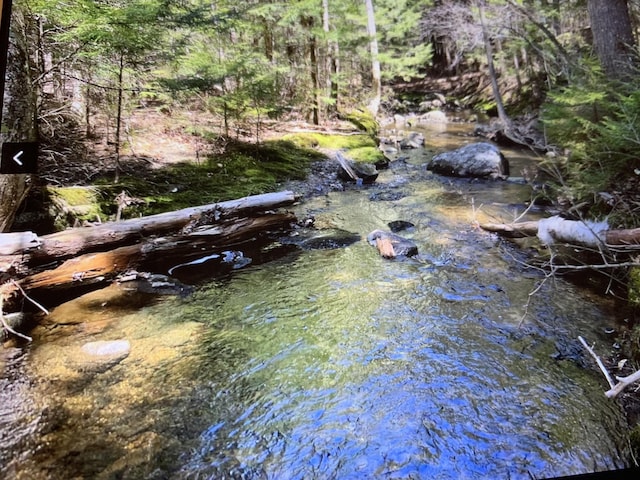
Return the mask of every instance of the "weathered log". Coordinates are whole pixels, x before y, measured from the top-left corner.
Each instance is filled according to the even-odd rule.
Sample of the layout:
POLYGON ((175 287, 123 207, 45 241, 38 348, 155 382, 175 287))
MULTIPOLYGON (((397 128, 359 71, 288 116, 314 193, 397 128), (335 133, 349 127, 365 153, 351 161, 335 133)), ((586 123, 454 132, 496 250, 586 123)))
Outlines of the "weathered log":
POLYGON ((479 225, 481 228, 487 231, 500 234, 502 236, 509 238, 520 238, 536 236, 538 231, 538 221, 528 221, 530 222, 525 222, 506 224, 487 223, 479 225))
MULTIPOLYGON (((4 284, 5 306, 9 311, 16 306, 19 287, 34 296, 41 294, 46 290, 48 294, 52 292, 65 292, 80 287, 87 287, 100 285, 112 280, 116 275, 131 269, 141 269, 153 263, 166 263, 169 257, 173 265, 203 256, 214 250, 221 250, 233 245, 250 240, 268 232, 287 230, 296 219, 292 213, 270 213, 257 217, 249 217, 228 222, 210 229, 189 234, 147 239, 137 244, 119 247, 109 251, 88 253, 67 260, 54 269, 43 271, 23 278, 14 285, 4 284)), ((47 306, 52 306, 50 301, 47 306)))
MULTIPOLYGON (((640 245, 640 228, 630 229, 620 229, 606 230, 598 232, 593 230, 592 226, 587 225, 583 230, 590 236, 592 240, 602 236, 602 241, 607 245, 615 246, 632 245, 640 245)), ((485 230, 496 233, 509 238, 519 238, 535 236, 539 234, 539 230, 540 222, 536 221, 523 222, 508 224, 497 224, 493 223, 481 224, 480 227, 485 230)), ((573 243, 577 245, 583 245, 586 243, 593 246, 592 241, 586 242, 579 234, 571 235, 574 231, 569 230, 569 234, 554 230, 551 232, 556 240, 567 243, 573 243)), ((585 222, 564 220, 563 223, 568 225, 568 227, 585 225, 585 222)))
POLYGON ((75 228, 35 238, 31 236, 16 236, 14 244, 0 239, 3 248, 0 257, 0 265, 15 259, 12 255, 29 254, 31 263, 41 264, 55 259, 68 258, 81 253, 129 243, 151 235, 161 235, 167 232, 179 230, 192 220, 205 212, 218 211, 221 219, 233 216, 241 216, 253 211, 263 211, 291 204, 295 201, 295 195, 291 190, 245 197, 240 199, 188 208, 170 212, 117 222, 111 222, 91 227, 75 228))

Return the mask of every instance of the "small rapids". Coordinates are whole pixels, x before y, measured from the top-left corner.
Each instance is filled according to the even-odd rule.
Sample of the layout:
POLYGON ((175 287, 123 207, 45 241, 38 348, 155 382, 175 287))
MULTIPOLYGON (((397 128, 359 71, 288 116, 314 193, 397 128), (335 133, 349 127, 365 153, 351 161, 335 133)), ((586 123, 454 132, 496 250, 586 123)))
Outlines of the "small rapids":
MULTIPOLYGON (((476 227, 478 220, 512 220, 530 193, 522 183, 444 179, 425 171, 429 151, 417 150, 392 163, 373 186, 352 187, 313 198, 296 207, 298 217, 314 216, 316 227, 350 233, 343 244, 309 243, 265 263, 251 263, 224 277, 200 281, 191 297, 156 297, 110 287, 60 306, 35 330, 33 344, 1 352, 0 473, 4 478, 37 479, 100 478, 253 479, 378 479, 541 478, 628 467, 624 417, 617 404, 604 398, 606 386, 577 341, 578 334, 605 347, 612 343, 605 332, 614 323, 610 305, 561 279, 550 280, 524 267, 518 250, 476 227), (368 233, 398 220, 411 222, 415 227, 400 233, 418 244, 419 256, 386 261, 365 241, 368 233), (89 361, 81 346, 101 340, 128 340, 131 351, 107 362, 89 361)), ((470 138, 451 132, 426 132, 430 149, 467 142, 470 138)), ((520 166, 536 160, 505 151, 515 176, 520 166)), ((281 245, 296 245, 292 239, 282 239, 281 245)))

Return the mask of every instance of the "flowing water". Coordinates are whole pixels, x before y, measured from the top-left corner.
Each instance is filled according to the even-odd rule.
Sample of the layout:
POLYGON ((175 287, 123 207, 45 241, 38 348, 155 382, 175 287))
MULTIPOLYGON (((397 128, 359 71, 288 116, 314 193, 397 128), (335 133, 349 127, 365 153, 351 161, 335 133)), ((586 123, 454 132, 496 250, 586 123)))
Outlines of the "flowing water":
MULTIPOLYGON (((443 179, 426 172, 427 153, 419 150, 392 164, 375 185, 316 197, 295 208, 300 218, 313 214, 319 227, 344 230, 362 236, 395 220, 411 221, 416 227, 402 234, 417 243, 420 255, 413 259, 384 260, 364 239, 341 248, 297 249, 268 262, 249 265, 226 277, 200 281, 194 294, 186 298, 149 296, 111 287, 57 307, 34 333, 34 343, 2 350, 0 399, 0 477, 27 479, 113 478, 194 479, 375 479, 540 478, 627 467, 624 417, 617 404, 603 397, 606 386, 576 340, 579 334, 607 349, 612 342, 603 332, 614 323, 609 305, 560 279, 542 282, 542 275, 524 267, 518 249, 476 228, 476 221, 512 220, 529 195, 527 187, 518 183, 443 179), (87 360, 80 347, 97 340, 128 340, 130 351, 105 363, 87 360)), ((472 140, 451 128, 444 132, 427 132, 429 150, 455 147, 472 140)), ((507 150, 514 174, 533 159, 507 150)))

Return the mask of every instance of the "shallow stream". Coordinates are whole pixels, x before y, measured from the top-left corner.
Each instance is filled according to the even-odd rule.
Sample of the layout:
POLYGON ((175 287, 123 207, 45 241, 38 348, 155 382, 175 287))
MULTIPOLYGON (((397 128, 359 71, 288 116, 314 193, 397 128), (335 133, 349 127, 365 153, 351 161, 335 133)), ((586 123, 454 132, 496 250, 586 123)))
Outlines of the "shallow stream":
MULTIPOLYGON (((349 231, 363 239, 339 248, 296 249, 270 262, 249 265, 224 278, 199 282, 195 293, 187 298, 150 296, 112 287, 59 306, 34 333, 34 343, 1 351, 0 367, 0 477, 26 479, 114 478, 189 479, 377 479, 542 478, 626 467, 628 463, 624 417, 618 405, 604 397, 606 386, 580 347, 578 334, 605 347, 612 342, 604 331, 614 323, 610 304, 560 279, 547 281, 532 295, 544 277, 525 267, 516 248, 477 228, 477 222, 514 219, 530 192, 520 183, 437 178, 424 169, 431 152, 473 141, 464 127, 453 127, 446 131, 427 130, 427 151, 416 150, 391 165, 372 187, 352 187, 310 199, 295 208, 299 218, 314 215, 317 227, 349 231), (418 243, 418 258, 385 260, 364 239, 369 232, 396 220, 411 221, 416 227, 400 234, 418 243), (109 362, 92 362, 80 351, 83 344, 101 340, 128 340, 130 352, 109 362)), ((521 153, 506 151, 514 177, 535 159, 521 153)))

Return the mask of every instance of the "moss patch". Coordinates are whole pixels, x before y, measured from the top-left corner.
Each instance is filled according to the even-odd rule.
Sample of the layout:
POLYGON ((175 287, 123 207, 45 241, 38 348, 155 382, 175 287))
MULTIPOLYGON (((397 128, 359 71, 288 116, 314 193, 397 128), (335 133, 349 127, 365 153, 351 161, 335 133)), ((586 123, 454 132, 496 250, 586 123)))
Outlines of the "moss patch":
POLYGON ((119 184, 112 184, 110 177, 98 181, 106 199, 110 199, 101 207, 110 215, 114 216, 118 207, 113 200, 123 189, 128 195, 144 200, 140 204, 127 208, 123 213, 122 218, 129 218, 142 215, 149 215, 199 205, 218 202, 277 190, 279 183, 289 180, 305 178, 311 161, 325 157, 320 152, 301 147, 290 141, 276 140, 258 145, 233 141, 228 143, 224 154, 207 157, 205 161, 198 163, 187 162, 174 164, 163 169, 149 169, 135 174, 121 175, 119 184))
POLYGON ((55 187, 49 186, 47 189, 47 194, 50 200, 50 213, 56 228, 61 229, 69 226, 73 226, 79 222, 90 221, 105 220, 105 213, 101 207, 101 194, 100 190, 93 187, 83 187, 79 186, 65 187, 55 187))
POLYGON ((283 141, 291 142, 300 148, 309 149, 317 148, 336 149, 345 149, 350 150, 365 147, 376 147, 376 143, 374 139, 367 135, 337 135, 335 134, 329 135, 318 133, 296 133, 283 136, 283 141))
POLYGON ((376 147, 361 147, 349 151, 349 156, 353 161, 358 162, 364 162, 374 164, 384 161, 385 157, 383 153, 376 147))
POLYGON ((345 119, 353 124, 360 130, 367 133, 370 137, 376 137, 380 129, 380 126, 373 115, 369 112, 360 110, 355 110, 350 112, 345 115, 345 119))

